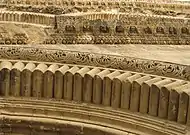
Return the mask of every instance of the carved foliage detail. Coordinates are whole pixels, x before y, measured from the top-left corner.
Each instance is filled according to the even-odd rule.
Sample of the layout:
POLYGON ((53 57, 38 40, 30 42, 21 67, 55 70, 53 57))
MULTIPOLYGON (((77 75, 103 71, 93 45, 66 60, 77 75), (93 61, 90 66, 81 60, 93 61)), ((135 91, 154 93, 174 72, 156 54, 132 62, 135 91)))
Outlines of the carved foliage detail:
POLYGON ((29 60, 40 61, 55 62, 72 64, 87 65, 104 67, 118 69, 127 70, 152 74, 164 76, 177 78, 186 80, 190 80, 190 71, 188 66, 170 63, 167 63, 158 61, 142 59, 135 58, 124 56, 126 57, 120 56, 104 55, 100 54, 96 54, 77 52, 68 51, 60 50, 53 50, 45 48, 46 49, 28 48, 12 46, 12 47, 8 46, 10 47, 1 47, 0 50, 0 58, 3 59, 16 59, 29 60))

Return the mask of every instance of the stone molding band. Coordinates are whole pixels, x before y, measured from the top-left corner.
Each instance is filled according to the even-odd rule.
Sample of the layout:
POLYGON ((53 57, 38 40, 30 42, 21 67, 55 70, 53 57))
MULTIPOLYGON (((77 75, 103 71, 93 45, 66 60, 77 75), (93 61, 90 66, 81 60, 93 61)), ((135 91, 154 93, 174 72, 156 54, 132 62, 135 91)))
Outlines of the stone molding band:
POLYGON ((125 13, 113 13, 107 12, 103 13, 95 12, 91 12, 87 13, 80 14, 82 13, 65 14, 56 16, 56 25, 57 32, 49 36, 55 40, 54 42, 50 40, 49 42, 46 41, 47 45, 49 43, 54 44, 52 43, 63 44, 94 44, 150 44, 165 45, 163 44, 172 45, 190 45, 190 34, 189 29, 190 20, 187 18, 173 17, 153 15, 148 15, 125 13))
POLYGON ((166 3, 159 2, 139 1, 127 1, 125 0, 121 1, 117 1, 103 0, 97 1, 93 0, 89 1, 89 0, 82 1, 82 2, 77 0, 71 1, 67 0, 49 1, 41 1, 43 0, 37 1, 25 1, 11 0, 13 1, 9 1, 6 3, 2 3, 5 5, 13 6, 17 5, 22 6, 42 6, 40 7, 47 6, 55 6, 64 7, 69 6, 69 7, 73 6, 82 7, 87 7, 96 6, 94 7, 104 6, 112 8, 117 8, 115 7, 121 8, 126 6, 127 5, 134 5, 137 7, 143 8, 141 7, 148 8, 165 9, 173 9, 185 11, 189 11, 188 10, 190 7, 190 5, 186 3, 185 4, 181 3, 174 3, 170 2, 166 3))
POLYGON ((105 132, 109 135, 147 135, 151 134, 158 135, 187 135, 189 132, 186 126, 181 125, 170 122, 157 119, 154 119, 151 117, 144 116, 137 113, 125 112, 117 110, 111 108, 107 108, 99 106, 95 106, 91 104, 80 104, 73 102, 68 102, 52 100, 47 101, 38 99, 36 103, 36 99, 30 98, 0 98, 0 104, 1 108, 0 109, 1 114, 0 118, 3 123, 0 126, 4 132, 10 133, 11 132, 15 133, 15 128, 18 128, 22 126, 22 128, 29 128, 30 131, 35 131, 34 129, 45 131, 50 130, 56 132, 56 131, 61 132, 65 129, 65 122, 69 121, 67 122, 67 128, 73 129, 74 127, 75 134, 80 135, 83 133, 85 134, 87 130, 90 126, 92 127, 97 126, 93 129, 97 129, 105 132), (78 122, 82 122, 83 124, 79 124, 75 125, 77 121, 78 122), (41 126, 32 126, 35 124, 41 126), (71 123, 76 122, 73 124, 71 123), (107 129, 112 128, 109 130, 107 129))
POLYGON ((146 38, 143 38, 139 36, 133 36, 129 37, 125 35, 126 36, 95 36, 91 35, 83 36, 75 36, 77 35, 71 36, 64 36, 62 37, 58 35, 57 36, 53 35, 45 39, 46 40, 42 42, 47 45, 51 45, 70 44, 94 44, 99 45, 104 44, 102 45, 108 44, 106 45, 115 44, 121 44, 125 45, 132 44, 138 44, 157 45, 190 45, 190 41, 189 38, 184 40, 185 39, 180 39, 176 37, 163 37, 159 36, 155 37, 151 36, 147 36, 146 38))
POLYGON ((117 56, 105 54, 100 54, 84 52, 79 52, 66 50, 62 50, 50 49, 51 48, 41 46, 41 49, 38 45, 38 48, 34 46, 32 47, 22 46, 16 45, 18 46, 7 46, 3 45, 0 49, 0 58, 2 59, 19 60, 28 60, 37 61, 62 63, 71 64, 85 65, 92 66, 100 67, 117 69, 145 73, 168 77, 181 79, 186 80, 190 80, 190 68, 188 65, 184 65, 166 62, 161 61, 144 59, 136 58, 125 56, 117 56))

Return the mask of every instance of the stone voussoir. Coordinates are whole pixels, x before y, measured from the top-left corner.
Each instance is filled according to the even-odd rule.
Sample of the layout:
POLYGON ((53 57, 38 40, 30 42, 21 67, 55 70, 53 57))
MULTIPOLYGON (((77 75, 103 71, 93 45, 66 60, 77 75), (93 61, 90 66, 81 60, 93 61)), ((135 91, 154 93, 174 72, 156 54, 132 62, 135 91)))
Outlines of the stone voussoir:
POLYGON ((0 134, 13 135, 109 135, 190 135, 190 70, 188 53, 190 42, 190 2, 180 0, 98 0, 0 0, 0 7, 0 105, 0 134))
POLYGON ((145 74, 141 74, 127 71, 123 71, 110 69, 93 67, 81 66, 75 66, 50 64, 25 63, 19 62, 13 64, 9 62, 4 61, 0 63, 1 67, 0 74, 6 77, 0 81, 1 85, 1 96, 17 96, 53 99, 63 99, 67 101, 71 101, 86 102, 116 108, 123 110, 135 112, 139 112, 143 114, 148 114, 152 116, 159 117, 163 119, 166 119, 184 124, 189 123, 188 117, 189 99, 189 93, 188 89, 190 85, 188 81, 166 78, 145 74), (15 77, 10 77, 15 68, 19 71, 16 75, 16 80, 14 80, 15 77), (20 83, 24 78, 22 77, 23 75, 27 76, 25 83, 20 83), (174 89, 178 94, 178 96, 175 96, 174 89), (178 111, 174 114, 170 114, 174 111, 178 111), (173 110, 173 103, 175 106, 175 110, 173 110), (184 115, 183 111, 186 111, 186 114, 184 115), (15 82, 11 84, 11 80, 15 82), (8 68, 7 72, 4 71, 8 68), (175 100, 175 104, 172 102, 175 100))

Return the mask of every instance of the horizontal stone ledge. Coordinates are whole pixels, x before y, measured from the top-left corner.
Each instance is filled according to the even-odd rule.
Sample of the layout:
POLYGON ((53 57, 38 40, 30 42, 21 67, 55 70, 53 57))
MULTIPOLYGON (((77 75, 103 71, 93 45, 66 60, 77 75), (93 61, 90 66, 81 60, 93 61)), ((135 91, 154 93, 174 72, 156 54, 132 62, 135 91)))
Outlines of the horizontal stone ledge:
POLYGON ((28 117, 28 121, 38 121, 37 119, 43 118, 49 120, 53 122, 56 120, 67 120, 92 124, 96 123, 96 125, 101 126, 111 127, 113 129, 119 130, 125 132, 132 132, 141 135, 149 134, 158 135, 185 135, 187 132, 186 126, 167 121, 141 115, 138 113, 132 113, 127 111, 125 112, 117 110, 111 108, 107 108, 99 106, 95 106, 91 104, 79 104, 75 102, 66 102, 62 101, 62 102, 54 100, 38 100, 30 98, 0 98, 0 103, 1 109, 0 107, 1 116, 5 116, 4 119, 9 118, 11 122, 11 120, 16 118, 22 120, 22 117, 28 117))

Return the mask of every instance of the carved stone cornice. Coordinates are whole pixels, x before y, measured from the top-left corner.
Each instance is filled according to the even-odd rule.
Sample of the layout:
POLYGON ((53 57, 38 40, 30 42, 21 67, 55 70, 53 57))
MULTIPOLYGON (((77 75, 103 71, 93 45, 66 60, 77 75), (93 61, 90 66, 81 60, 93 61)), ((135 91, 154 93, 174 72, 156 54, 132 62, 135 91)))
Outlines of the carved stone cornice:
POLYGON ((50 1, 52 2, 46 1, 48 2, 44 1, 41 0, 37 2, 35 1, 28 1, 28 2, 21 0, 17 0, 13 1, 8 1, 7 3, 3 3, 3 6, 8 8, 9 9, 14 9, 14 8, 18 10, 27 10, 26 6, 31 12, 31 8, 32 6, 34 10, 32 11, 36 11, 37 8, 42 9, 48 7, 54 7, 55 11, 57 9, 59 10, 60 8, 67 9, 68 7, 72 9, 74 7, 76 7, 82 9, 81 11, 83 11, 83 8, 85 8, 91 11, 93 9, 97 9, 98 7, 102 10, 107 9, 118 9, 127 7, 140 8, 148 9, 152 8, 156 9, 163 10, 163 9, 168 11, 172 10, 183 11, 189 11, 190 4, 186 3, 185 4, 181 3, 168 2, 166 3, 160 2, 154 1, 156 2, 144 1, 145 2, 141 1, 118 1, 102 0, 104 1, 88 0, 82 1, 76 0, 70 1, 66 0, 50 1))

